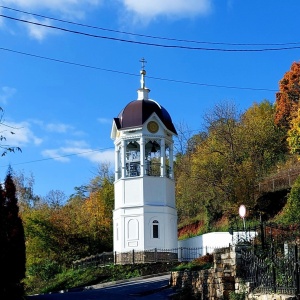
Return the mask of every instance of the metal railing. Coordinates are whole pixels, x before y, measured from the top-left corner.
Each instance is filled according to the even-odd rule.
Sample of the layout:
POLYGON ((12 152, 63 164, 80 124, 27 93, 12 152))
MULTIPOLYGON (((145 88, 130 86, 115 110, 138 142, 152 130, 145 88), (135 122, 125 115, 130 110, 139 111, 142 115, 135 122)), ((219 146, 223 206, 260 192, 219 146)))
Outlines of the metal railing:
MULTIPOLYGON (((144 167, 144 171, 145 175, 150 176, 154 176, 158 177, 161 176, 161 170, 162 166, 161 163, 149 162, 148 160, 144 167)), ((136 177, 142 175, 141 172, 140 162, 127 162, 126 165, 126 171, 125 176, 128 177, 136 177)), ((167 178, 171 178, 171 170, 170 166, 166 165, 165 166, 165 175, 167 178)), ((118 172, 118 180, 121 176, 121 169, 119 169, 118 172)))
POLYGON ((103 252, 103 253, 86 257, 82 259, 74 261, 72 264, 73 268, 85 268, 95 266, 101 266, 108 265, 114 263, 114 253, 112 252, 103 252))
POLYGON ((218 247, 195 247, 191 248, 187 247, 178 247, 180 248, 168 249, 160 249, 156 248, 142 251, 133 250, 126 252, 105 252, 101 254, 90 256, 73 262, 73 268, 85 268, 93 266, 101 266, 115 263, 116 264, 136 264, 147 263, 170 262, 186 262, 191 261, 202 256, 213 252, 218 247))
POLYGON ((263 254, 260 255, 256 253, 251 249, 247 249, 241 250, 241 267, 239 276, 242 277, 245 282, 249 282, 251 290, 255 292, 266 293, 279 293, 293 295, 298 295, 300 283, 299 280, 299 262, 298 245, 285 244, 280 247, 271 247, 265 250, 263 254))
POLYGON ((236 244, 243 246, 241 249, 241 256, 239 272, 238 276, 248 283, 252 292, 277 293, 282 293, 292 295, 299 295, 300 289, 300 270, 299 266, 300 262, 299 250, 300 226, 297 225, 285 227, 272 223, 262 223, 252 228, 246 229, 245 236, 250 230, 257 233, 251 240, 242 239, 236 244))
POLYGON ((264 181, 259 183, 258 186, 258 193, 262 193, 278 191, 279 190, 290 188, 293 184, 300 174, 300 167, 298 166, 297 168, 289 170, 286 171, 281 173, 281 175, 276 175, 272 178, 269 178, 264 181))

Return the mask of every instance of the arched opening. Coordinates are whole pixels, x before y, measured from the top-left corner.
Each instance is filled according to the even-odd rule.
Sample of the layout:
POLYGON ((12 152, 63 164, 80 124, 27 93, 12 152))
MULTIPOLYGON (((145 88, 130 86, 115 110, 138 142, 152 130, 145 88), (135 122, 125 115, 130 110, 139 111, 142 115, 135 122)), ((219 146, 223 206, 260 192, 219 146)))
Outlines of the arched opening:
POLYGON ((152 176, 160 176, 160 172, 161 164, 160 160, 161 154, 161 149, 159 144, 157 141, 153 140, 154 141, 148 141, 145 145, 145 175, 152 176))
POLYGON ((152 238, 159 238, 159 222, 156 220, 155 219, 152 223, 152 238))
POLYGON ((140 176, 140 147, 139 143, 135 140, 132 140, 128 142, 126 148, 126 177, 131 177, 140 176))

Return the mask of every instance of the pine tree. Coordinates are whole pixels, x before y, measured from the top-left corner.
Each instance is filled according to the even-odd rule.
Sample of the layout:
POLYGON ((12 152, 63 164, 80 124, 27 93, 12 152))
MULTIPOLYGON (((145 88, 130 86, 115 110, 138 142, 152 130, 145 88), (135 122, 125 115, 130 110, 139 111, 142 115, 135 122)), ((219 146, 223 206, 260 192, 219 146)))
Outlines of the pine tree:
POLYGON ((25 235, 22 221, 19 215, 18 201, 16 195, 16 187, 13 180, 11 169, 10 168, 5 179, 4 185, 5 189, 4 194, 4 199, 0 199, 2 205, 1 209, 1 213, 3 213, 3 218, 1 222, 2 227, 1 230, 1 238, 4 238, 3 243, 3 251, 1 255, 1 263, 2 283, 3 283, 1 299, 12 299, 20 299, 24 291, 22 281, 25 276, 25 262, 26 258, 25 253, 25 235))
MULTIPOLYGON (((6 276, 5 271, 5 267, 7 248, 7 233, 6 235, 7 229, 7 213, 4 194, 1 184, 0 185, 0 278, 5 278, 6 276)), ((5 285, 3 280, 0 280, 0 294, 1 300, 5 290, 5 285)))

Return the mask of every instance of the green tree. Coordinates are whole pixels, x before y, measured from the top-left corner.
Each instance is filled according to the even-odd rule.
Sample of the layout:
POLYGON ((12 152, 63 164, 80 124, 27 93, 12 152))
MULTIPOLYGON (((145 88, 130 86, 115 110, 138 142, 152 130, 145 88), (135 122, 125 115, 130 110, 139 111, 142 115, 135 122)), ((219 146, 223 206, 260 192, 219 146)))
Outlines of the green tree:
POLYGON ((27 272, 26 285, 31 288, 31 292, 44 280, 48 280, 61 271, 61 268, 70 267, 72 262, 81 258, 106 251, 112 251, 112 212, 114 199, 113 180, 113 176, 111 172, 104 167, 99 167, 98 173, 88 184, 81 187, 75 187, 76 194, 72 195, 68 201, 64 202, 64 196, 60 192, 54 191, 48 194, 48 201, 44 201, 39 204, 28 208, 22 212, 26 234, 27 256, 27 272))
POLYGON ((6 137, 3 133, 5 132, 5 134, 12 134, 10 135, 16 134, 11 130, 14 130, 15 129, 8 125, 3 122, 4 111, 0 106, 0 124, 2 127, 7 129, 0 131, 0 148, 2 151, 1 156, 5 156, 6 154, 10 152, 14 152, 18 151, 21 152, 21 148, 19 147, 7 144, 6 143, 6 137))
POLYGON ((22 296, 23 292, 24 292, 22 282, 25 276, 25 264, 26 260, 25 247, 25 238, 23 224, 19 214, 18 201, 16 197, 16 188, 13 179, 11 170, 10 168, 5 179, 4 185, 5 189, 4 198, 4 202, 2 198, 0 203, 4 204, 4 210, 2 207, 2 214, 4 213, 1 230, 5 235, 3 247, 3 256, 1 262, 1 272, 5 273, 2 278, 3 288, 1 291, 1 299, 17 299, 22 296))
POLYGON ((275 125, 274 120, 276 109, 269 101, 265 100, 260 103, 255 103, 249 108, 246 111, 241 118, 241 128, 240 133, 243 139, 242 143, 244 154, 244 159, 249 159, 254 167, 256 179, 260 179, 270 171, 278 161, 283 160, 287 150, 284 142, 285 134, 284 130, 275 125))
POLYGON ((300 109, 298 109, 298 110, 295 117, 291 120, 290 124, 290 128, 288 131, 287 136, 287 140, 290 151, 293 154, 300 154, 300 109))
MULTIPOLYGON (((179 139, 180 143, 179 143, 181 151, 176 153, 176 159, 174 165, 175 181, 176 203, 177 210, 179 223, 181 223, 195 217, 200 213, 203 208, 201 201, 199 201, 198 187, 197 182, 197 178, 193 177, 192 174, 193 157, 196 152, 198 147, 201 147, 201 144, 204 143, 207 138, 207 134, 205 132, 201 132, 197 134, 188 138, 186 137, 180 137, 179 139)), ((179 131, 179 135, 184 135, 186 131, 179 131)))
POLYGON ((300 220, 300 176, 299 176, 294 183, 289 194, 287 199, 287 203, 284 208, 281 214, 279 215, 278 220, 279 221, 286 225, 295 224, 299 224, 300 220))
MULTIPOLYGON (((3 188, 2 190, 2 185, 0 185, 0 272, 1 278, 5 278, 6 274, 5 266, 6 266, 7 245, 7 233, 6 235, 7 229, 7 211, 5 198, 3 188)), ((0 280, 0 293, 1 299, 3 295, 4 295, 6 287, 6 283, 2 280, 0 280)))
POLYGON ((263 101, 259 104, 255 103, 242 114, 238 112, 234 104, 226 103, 219 104, 205 117, 207 129, 207 133, 190 139, 192 141, 190 150, 176 158, 176 198, 179 217, 179 221, 189 218, 194 218, 200 214, 202 219, 206 220, 207 230, 211 229, 211 224, 225 217, 232 218, 236 213, 240 204, 244 204, 251 208, 255 207, 255 189, 259 181, 271 171, 277 163, 285 158, 286 150, 283 142, 285 131, 274 124, 275 109, 269 101, 263 101), (206 218, 202 217, 206 213, 206 218))
POLYGON ((284 161, 287 151, 284 140, 285 136, 285 131, 280 127, 276 126, 274 122, 275 108, 269 101, 265 100, 260 103, 255 103, 242 114, 239 129, 239 134, 241 138, 240 147, 240 156, 238 186, 238 199, 240 199, 251 208, 255 206, 255 196, 256 188, 260 180, 261 180, 273 170, 278 162, 284 161))
POLYGON ((34 193, 34 187, 35 179, 32 173, 28 175, 26 175, 23 171, 17 172, 19 173, 14 172, 14 174, 13 179, 16 187, 16 191, 19 205, 21 211, 27 208, 31 208, 36 206, 40 204, 41 202, 41 197, 40 197, 34 193))

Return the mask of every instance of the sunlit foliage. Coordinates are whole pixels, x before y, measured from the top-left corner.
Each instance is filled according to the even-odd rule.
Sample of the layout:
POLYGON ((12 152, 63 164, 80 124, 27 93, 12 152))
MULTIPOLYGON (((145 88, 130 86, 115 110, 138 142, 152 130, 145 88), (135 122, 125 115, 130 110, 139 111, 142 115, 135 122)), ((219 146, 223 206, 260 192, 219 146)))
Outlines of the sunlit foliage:
POLYGON ((179 219, 179 223, 184 222, 188 217, 191 221, 200 217, 205 223, 205 230, 209 231, 213 229, 213 224, 224 217, 232 218, 237 214, 238 206, 243 203, 250 208, 255 206, 255 190, 258 183, 278 162, 284 159, 286 150, 282 142, 284 135, 283 131, 274 124, 275 109, 271 103, 263 100, 260 104, 255 103, 243 113, 239 113, 235 106, 229 103, 218 104, 205 118, 206 124, 206 132, 200 133, 191 138, 193 146, 191 150, 178 156, 176 162, 176 197, 179 219))
POLYGON ((26 235, 27 255, 27 264, 26 283, 29 292, 35 290, 38 285, 43 281, 51 278, 64 269, 70 267, 73 261, 88 256, 106 251, 112 251, 112 213, 114 200, 113 185, 113 177, 109 171, 103 173, 100 168, 97 175, 87 185, 76 189, 76 193, 66 201, 63 193, 57 190, 49 192, 46 197, 38 197, 39 201, 33 206, 25 205, 22 212, 22 216, 26 235))
POLYGON ((290 70, 285 73, 283 78, 279 81, 279 91, 276 95, 276 110, 275 123, 278 125, 283 127, 287 129, 289 128, 289 124, 292 118, 294 113, 298 110, 299 106, 300 88, 300 62, 294 62, 291 66, 290 70))

